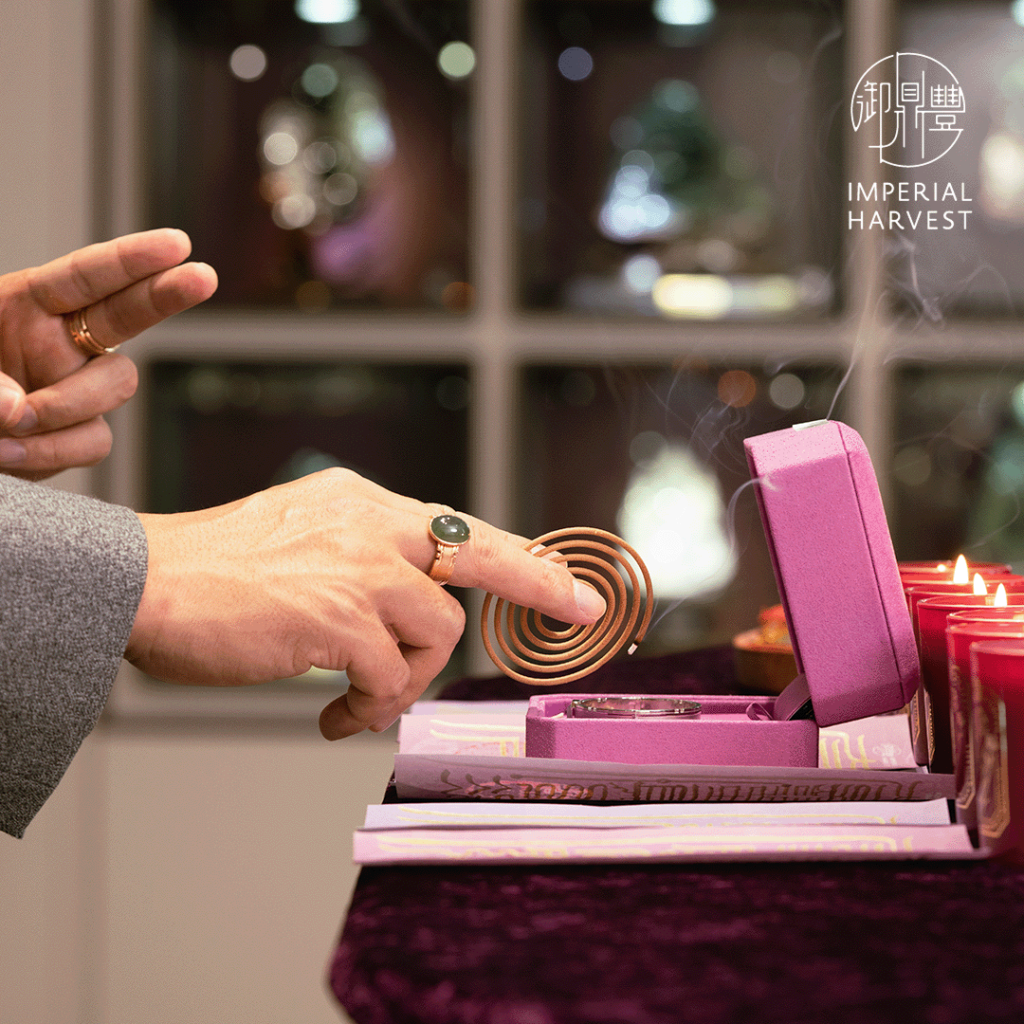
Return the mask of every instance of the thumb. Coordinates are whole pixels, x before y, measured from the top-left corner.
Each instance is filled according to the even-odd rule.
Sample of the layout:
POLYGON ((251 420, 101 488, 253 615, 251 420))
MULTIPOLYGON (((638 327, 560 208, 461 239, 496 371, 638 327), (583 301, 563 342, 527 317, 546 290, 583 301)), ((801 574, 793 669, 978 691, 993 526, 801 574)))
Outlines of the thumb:
POLYGON ((24 413, 27 400, 23 388, 13 379, 0 372, 0 430, 7 429, 18 423, 24 413))

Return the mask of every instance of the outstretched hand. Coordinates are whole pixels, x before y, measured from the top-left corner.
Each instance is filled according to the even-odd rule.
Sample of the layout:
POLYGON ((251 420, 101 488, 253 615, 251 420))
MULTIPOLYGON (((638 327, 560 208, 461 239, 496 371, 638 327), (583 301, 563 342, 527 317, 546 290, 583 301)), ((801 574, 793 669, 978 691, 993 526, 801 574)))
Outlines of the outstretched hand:
POLYGON ((0 276, 0 471, 28 478, 43 478, 70 467, 96 464, 109 453, 112 436, 102 416, 123 404, 135 391, 138 376, 133 362, 120 352, 89 358, 73 344, 65 316, 84 309, 91 334, 104 348, 119 345, 162 320, 207 299, 218 286, 214 269, 202 263, 183 263, 192 248, 187 235, 175 229, 160 229, 129 235, 85 247, 42 266, 0 276))
MULTIPOLYGON (((460 602, 427 576, 436 548, 427 531, 432 507, 384 489, 347 470, 331 469, 259 493, 231 504, 199 512, 140 516, 149 542, 149 571, 126 657, 148 673, 168 681, 221 685, 243 685, 298 675, 312 667, 347 671, 349 691, 326 706, 319 721, 322 734, 332 740, 367 729, 382 731, 419 696, 447 662, 466 622, 460 602)), ((561 565, 528 553, 525 541, 467 516, 472 536, 459 550, 450 582, 459 587, 478 587, 564 622, 593 623, 605 612, 604 600, 561 565)))

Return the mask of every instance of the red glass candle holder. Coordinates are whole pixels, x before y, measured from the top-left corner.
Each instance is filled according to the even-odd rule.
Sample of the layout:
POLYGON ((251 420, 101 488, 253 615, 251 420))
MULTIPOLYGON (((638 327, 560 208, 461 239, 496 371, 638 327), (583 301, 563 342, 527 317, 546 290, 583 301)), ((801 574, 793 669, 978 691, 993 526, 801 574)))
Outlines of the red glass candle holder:
POLYGON ((947 659, 944 616, 930 616, 927 635, 922 634, 919 606, 924 601, 946 601, 945 613, 964 607, 993 605, 998 584, 1006 588, 1008 601, 1012 595, 1019 594, 1024 598, 1024 577, 1014 574, 1006 574, 999 577, 997 586, 988 585, 989 594, 975 596, 972 583, 933 582, 905 587, 922 665, 922 682, 910 706, 910 722, 915 755, 918 763, 930 765, 933 771, 949 773, 953 770, 951 739, 948 726, 949 716, 947 659))
MULTIPOLYGON (((949 615, 967 606, 982 606, 993 601, 993 596, 954 594, 923 597, 916 605, 917 634, 921 665, 921 688, 924 692, 927 725, 930 730, 929 764, 933 772, 954 773, 955 760, 952 733, 952 710, 950 664, 947 643, 947 620, 949 615)), ((1024 599, 1024 594, 1017 592, 1012 596, 1024 599)))
POLYGON ((973 698, 971 687, 970 649, 973 643, 988 639, 1024 639, 1024 607, 1017 606, 1018 619, 960 621, 953 621, 958 612, 948 616, 946 633, 948 660, 950 720, 956 796, 957 820, 973 830, 977 828, 977 761, 972 734, 973 698))
POLYGON ((972 644, 970 658, 973 699, 973 739, 978 777, 977 805, 979 843, 987 854, 1024 864, 1024 640, 1001 639, 979 641, 972 644))

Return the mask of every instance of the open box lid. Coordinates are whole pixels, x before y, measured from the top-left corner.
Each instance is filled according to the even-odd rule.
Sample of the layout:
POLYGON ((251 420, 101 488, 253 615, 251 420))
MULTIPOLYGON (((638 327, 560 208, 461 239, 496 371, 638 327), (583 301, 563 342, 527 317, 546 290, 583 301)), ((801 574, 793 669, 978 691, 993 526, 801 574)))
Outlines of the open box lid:
POLYGON ((920 670, 912 626, 875 475, 867 449, 858 433, 843 423, 822 420, 753 437, 744 442, 781 600, 786 614, 798 670, 806 679, 818 725, 826 726, 898 709, 909 701, 918 685, 920 670))

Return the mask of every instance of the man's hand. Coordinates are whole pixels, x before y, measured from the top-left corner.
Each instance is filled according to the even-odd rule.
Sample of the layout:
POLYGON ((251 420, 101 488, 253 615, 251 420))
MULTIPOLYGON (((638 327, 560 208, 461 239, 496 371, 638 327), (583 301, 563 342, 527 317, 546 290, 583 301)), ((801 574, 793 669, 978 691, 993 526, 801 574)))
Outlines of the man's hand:
MULTIPOLYGON (((383 731, 422 693, 447 662, 466 624, 460 602, 427 576, 436 547, 427 530, 432 506, 392 493, 347 470, 332 469, 275 487, 229 505, 194 513, 140 516, 149 541, 149 572, 126 657, 148 673, 171 682, 242 685, 298 675, 312 667, 347 671, 350 689, 324 709, 319 724, 325 737, 336 739, 364 730, 383 731)), ((565 622, 591 623, 604 613, 604 601, 595 590, 576 580, 564 566, 528 553, 525 541, 467 516, 472 538, 460 548, 450 583, 481 588, 565 622)))
POLYGON ((213 294, 218 282, 214 270, 205 264, 184 263, 192 246, 185 233, 170 228, 132 234, 83 248, 42 266, 0 276, 0 471, 28 478, 43 478, 70 467, 96 464, 110 452, 111 436, 103 415, 120 406, 133 395, 138 382, 134 364, 121 352, 90 359, 73 343, 65 317, 83 309, 90 332, 104 348, 119 345, 169 316, 200 303, 213 294))

